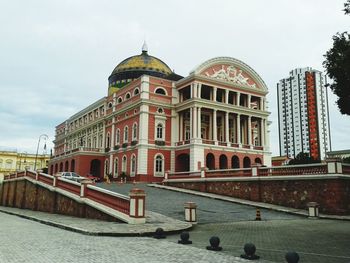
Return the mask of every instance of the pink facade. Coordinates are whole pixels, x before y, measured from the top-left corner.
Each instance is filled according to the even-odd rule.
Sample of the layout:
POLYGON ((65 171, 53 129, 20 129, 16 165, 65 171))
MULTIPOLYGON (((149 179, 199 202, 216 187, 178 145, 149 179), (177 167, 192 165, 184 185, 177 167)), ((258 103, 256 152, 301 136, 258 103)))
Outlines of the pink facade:
MULTIPOLYGON (((144 181, 162 181, 166 171, 178 172, 198 171, 205 167, 209 169, 222 169, 250 167, 251 164, 258 163, 270 165, 268 129, 268 112, 266 106, 267 87, 254 70, 239 60, 224 57, 207 60, 186 77, 171 81, 168 77, 162 77, 145 74, 130 80, 121 88, 110 87, 110 94, 84 109, 56 127, 55 154, 50 163, 50 174, 63 170, 71 170, 71 166, 65 167, 66 161, 70 162, 75 159, 74 170, 83 176, 89 173, 96 175, 97 166, 100 170, 97 175, 102 177, 109 173, 118 180, 122 176, 126 175, 129 180, 144 181)), ((120 76, 115 74, 114 79, 120 76)))

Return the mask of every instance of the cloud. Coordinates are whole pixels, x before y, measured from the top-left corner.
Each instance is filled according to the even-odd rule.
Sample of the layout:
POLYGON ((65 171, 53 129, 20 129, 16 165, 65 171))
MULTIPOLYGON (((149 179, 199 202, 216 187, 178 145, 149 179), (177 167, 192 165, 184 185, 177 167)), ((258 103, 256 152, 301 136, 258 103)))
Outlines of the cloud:
MULTIPOLYGON (((179 74, 186 75, 197 65, 213 57, 222 56, 230 56, 242 60, 259 73, 270 89, 269 97, 272 123, 271 128, 271 146, 274 154, 278 154, 278 146, 275 142, 278 135, 276 97, 276 84, 278 80, 288 75, 289 71, 297 67, 309 66, 322 70, 323 55, 332 43, 331 36, 337 32, 347 30, 348 19, 342 12, 343 0, 280 1, 276 0, 266 1, 251 0, 247 1, 237 1, 221 0, 215 2, 204 0, 199 3, 195 1, 126 1, 58 0, 48 1, 31 0, 27 1, 0 1, 0 23, 5 26, 0 27, 0 115, 1 119, 0 144, 21 148, 34 149, 38 136, 42 133, 50 133, 50 140, 53 139, 55 125, 107 94, 107 78, 117 64, 127 57, 140 53, 143 40, 147 40, 150 54, 160 58, 179 74)), ((335 107, 331 107, 331 124, 334 129, 333 148, 350 147, 343 140, 349 129, 347 117, 341 116, 335 107)))

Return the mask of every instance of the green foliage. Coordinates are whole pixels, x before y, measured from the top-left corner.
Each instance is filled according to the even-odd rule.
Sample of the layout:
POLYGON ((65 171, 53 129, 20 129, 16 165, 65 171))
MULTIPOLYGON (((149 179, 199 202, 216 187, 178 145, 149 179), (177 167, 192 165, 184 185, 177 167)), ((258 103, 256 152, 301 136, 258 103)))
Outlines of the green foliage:
POLYGON ((309 153, 300 152, 295 158, 289 161, 289 165, 293 165, 304 164, 318 163, 319 162, 318 160, 314 160, 313 158, 309 156, 309 153))
MULTIPOLYGON (((328 76, 333 80, 332 84, 328 85, 334 94, 338 96, 337 104, 339 109, 342 114, 350 115, 350 35, 346 32, 338 33, 333 36, 333 47, 323 56, 327 59, 322 63, 326 69, 328 76)), ((350 0, 344 3, 345 10, 344 8, 345 14, 350 14, 350 0)))
POLYGON ((346 4, 345 2, 344 5, 344 10, 342 10, 346 13, 344 14, 350 14, 350 0, 347 0, 346 4))

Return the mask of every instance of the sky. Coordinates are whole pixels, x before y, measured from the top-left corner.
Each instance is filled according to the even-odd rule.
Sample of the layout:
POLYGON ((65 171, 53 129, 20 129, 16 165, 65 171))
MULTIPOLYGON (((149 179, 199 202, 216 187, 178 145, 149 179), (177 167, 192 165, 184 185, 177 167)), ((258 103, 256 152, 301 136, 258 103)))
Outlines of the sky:
MULTIPOLYGON (((345 0, 251 0, 241 1, 233 0, 199 1, 179 0, 175 1, 161 0, 146 1, 88 0, 26 0, 0 0, 0 149, 16 149, 22 152, 35 153, 40 135, 48 134, 47 146, 48 154, 53 145, 55 126, 100 98, 107 95, 108 85, 108 77, 116 65, 124 59, 141 53, 142 43, 146 40, 150 54, 163 60, 178 74, 187 76, 191 70, 203 62, 214 57, 227 56, 241 60, 250 66, 262 77, 269 89, 270 135, 272 156, 279 155, 277 101, 276 83, 281 79, 287 77, 292 69, 307 66, 323 71, 324 54, 331 48, 333 35, 350 29, 350 16, 345 16, 342 10, 345 0)), ((350 141, 347 136, 350 131, 350 116, 340 114, 335 103, 336 97, 329 91, 332 150, 350 149, 350 141)), ((39 153, 43 151, 44 140, 40 140, 39 153)))

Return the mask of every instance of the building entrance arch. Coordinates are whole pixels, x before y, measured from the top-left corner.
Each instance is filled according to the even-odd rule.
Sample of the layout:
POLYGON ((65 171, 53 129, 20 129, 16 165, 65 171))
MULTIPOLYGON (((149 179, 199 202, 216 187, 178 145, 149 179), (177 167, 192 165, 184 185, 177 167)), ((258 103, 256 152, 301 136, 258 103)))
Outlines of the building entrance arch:
POLYGON ((189 154, 185 153, 181 153, 183 154, 178 155, 176 159, 177 163, 176 168, 177 166, 177 171, 175 172, 182 172, 189 171, 190 165, 190 158, 189 154))
POLYGON ((228 167, 227 163, 227 159, 226 155, 222 154, 221 156, 220 154, 219 161, 219 169, 227 169, 228 167))
POLYGON ((212 153, 208 153, 206 157, 206 167, 210 170, 214 170, 215 168, 215 157, 212 153))
POLYGON ((90 163, 90 174, 97 177, 101 178, 101 171, 100 173, 101 167, 101 161, 97 159, 93 159, 90 163))

